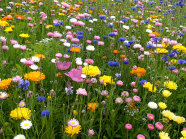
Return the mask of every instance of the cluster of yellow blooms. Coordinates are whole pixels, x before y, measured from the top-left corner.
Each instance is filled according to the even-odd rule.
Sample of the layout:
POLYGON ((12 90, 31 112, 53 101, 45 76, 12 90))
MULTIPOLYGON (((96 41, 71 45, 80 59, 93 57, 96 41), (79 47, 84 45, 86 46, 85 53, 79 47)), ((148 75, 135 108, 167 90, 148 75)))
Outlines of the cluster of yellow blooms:
POLYGON ((186 130, 182 130, 184 131, 181 131, 181 134, 184 136, 179 139, 186 139, 186 130))
POLYGON ((170 120, 172 120, 178 123, 179 124, 181 124, 185 122, 185 118, 180 116, 177 116, 172 112, 168 110, 164 110, 163 112, 162 110, 162 115, 170 120))
POLYGON ((93 76, 93 77, 99 75, 100 74, 100 70, 99 69, 97 66, 88 65, 86 66, 82 69, 82 73, 85 73, 86 75, 93 76))
POLYGON ((116 82, 113 82, 113 80, 111 76, 107 76, 106 75, 99 77, 99 79, 100 83, 102 80, 104 83, 104 85, 110 84, 114 84, 116 82))
POLYGON ((10 78, 6 79, 5 79, 0 82, 0 90, 6 89, 4 90, 9 89, 7 88, 11 85, 12 79, 10 78))
POLYGON ((149 91, 152 92, 156 92, 157 90, 155 86, 149 82, 145 82, 143 86, 145 88, 149 91))
POLYGON ((171 81, 166 81, 165 83, 164 81, 164 86, 168 88, 169 89, 176 90, 177 88, 177 84, 175 82, 171 81))
POLYGON ((168 133, 162 131, 162 132, 159 133, 159 135, 160 139, 170 139, 169 135, 168 134, 168 133))
POLYGON ((30 110, 27 108, 23 108, 17 107, 19 108, 15 108, 15 109, 11 111, 10 116, 12 118, 17 119, 15 120, 22 119, 23 118, 27 120, 30 119, 31 114, 31 110, 30 110))
POLYGON ((181 45, 177 44, 178 45, 175 45, 171 48, 175 49, 180 52, 183 51, 181 52, 186 53, 186 47, 185 47, 181 45))

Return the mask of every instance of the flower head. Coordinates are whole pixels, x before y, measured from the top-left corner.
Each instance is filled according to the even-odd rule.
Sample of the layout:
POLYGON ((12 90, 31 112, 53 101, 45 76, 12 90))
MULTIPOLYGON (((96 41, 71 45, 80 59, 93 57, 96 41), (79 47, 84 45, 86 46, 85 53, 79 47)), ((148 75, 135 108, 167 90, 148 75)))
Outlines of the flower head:
POLYGON ((73 118, 73 120, 72 118, 69 122, 68 120, 68 126, 75 127, 77 127, 79 124, 78 120, 77 120, 73 118))
POLYGON ((96 108, 97 110, 98 106, 96 103, 88 103, 88 108, 86 109, 92 109, 90 110, 95 111, 96 108))
POLYGON ((79 133, 81 130, 81 125, 79 125, 76 127, 67 126, 65 129, 65 133, 69 134, 70 136, 71 134, 71 137, 75 135, 75 134, 79 134, 79 133))
POLYGON ((15 120, 22 119, 23 118, 27 120, 30 119, 31 114, 31 110, 30 110, 27 108, 23 108, 17 107, 19 108, 15 108, 15 109, 11 111, 10 116, 12 118, 17 119, 15 120))
POLYGON ((44 80, 45 79, 45 75, 42 73, 38 71, 33 71, 35 72, 31 72, 29 73, 24 75, 24 78, 28 80, 38 82, 36 81, 44 80))
POLYGON ((21 128, 26 130, 31 128, 32 124, 33 123, 29 120, 25 120, 20 123, 21 128))
POLYGON ((168 88, 168 89, 175 90, 177 89, 177 84, 175 82, 171 81, 166 81, 165 83, 164 81, 164 86, 168 88))

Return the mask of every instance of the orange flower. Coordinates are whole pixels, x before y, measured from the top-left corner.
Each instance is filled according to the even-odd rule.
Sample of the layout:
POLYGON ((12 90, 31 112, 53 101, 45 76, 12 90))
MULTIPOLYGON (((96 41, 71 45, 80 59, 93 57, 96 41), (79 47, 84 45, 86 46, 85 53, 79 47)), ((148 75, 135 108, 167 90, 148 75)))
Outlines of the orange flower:
POLYGON ((15 15, 17 18, 21 18, 21 20, 24 20, 24 16, 22 15, 15 14, 15 15))
POLYGON ((84 2, 79 2, 79 5, 82 5, 83 3, 84 2))
POLYGON ((94 12, 91 10, 89 10, 89 14, 92 14, 94 12))
POLYGON ((118 50, 114 50, 113 53, 115 54, 120 53, 118 50))
POLYGON ((161 36, 160 35, 160 34, 156 32, 151 32, 153 33, 149 33, 148 36, 150 37, 151 34, 153 34, 157 37, 161 36))
POLYGON ((39 58, 45 59, 44 58, 46 57, 44 55, 40 54, 36 54, 35 56, 39 58))
POLYGON ((108 58, 106 57, 108 56, 103 56, 104 59, 108 58))
POLYGON ((9 16, 6 16, 2 18, 2 21, 6 21, 9 20, 7 21, 13 20, 13 17, 9 16))
POLYGON ((80 48, 76 47, 73 47, 69 50, 72 52, 79 53, 80 52, 80 48))
POLYGON ((130 73, 141 77, 141 76, 145 76, 146 70, 144 68, 138 67, 135 69, 133 68, 130 73))
POLYGON ((119 56, 122 58, 124 58, 127 57, 123 54, 119 56))
POLYGON ((95 103, 88 103, 88 109, 92 109, 90 110, 95 111, 95 109, 99 108, 97 107, 99 106, 95 103))

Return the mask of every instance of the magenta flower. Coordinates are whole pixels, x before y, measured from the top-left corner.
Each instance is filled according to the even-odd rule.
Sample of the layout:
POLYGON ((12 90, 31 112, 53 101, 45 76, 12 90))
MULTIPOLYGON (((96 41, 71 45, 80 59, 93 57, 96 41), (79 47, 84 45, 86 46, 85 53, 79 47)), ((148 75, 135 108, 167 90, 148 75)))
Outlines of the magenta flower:
POLYGON ((148 124, 148 129, 150 130, 154 130, 154 128, 153 124, 148 124))
POLYGON ((162 123, 158 122, 157 123, 156 121, 155 126, 158 130, 163 130, 164 127, 162 123))
POLYGON ((63 73, 67 76, 70 77, 73 81, 78 82, 83 82, 84 81, 82 77, 81 78, 82 72, 82 67, 78 69, 73 68, 70 72, 66 73, 63 73))
POLYGON ((137 139, 145 139, 145 136, 141 134, 138 134, 137 137, 137 139))
POLYGON ((153 120, 154 119, 154 115, 153 114, 149 114, 148 112, 147 117, 149 120, 153 120))
POLYGON ((71 62, 67 62, 65 61, 63 62, 58 62, 57 64, 57 68, 60 70, 66 70, 71 66, 71 62))
POLYGON ((126 123, 125 128, 128 130, 132 129, 132 125, 131 124, 127 124, 126 123))

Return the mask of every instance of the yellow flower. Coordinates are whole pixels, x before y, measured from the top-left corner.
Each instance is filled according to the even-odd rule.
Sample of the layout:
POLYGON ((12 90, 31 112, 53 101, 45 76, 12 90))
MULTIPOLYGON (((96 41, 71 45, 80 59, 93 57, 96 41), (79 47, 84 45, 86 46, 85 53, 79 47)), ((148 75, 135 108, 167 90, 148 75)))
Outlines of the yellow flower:
POLYGON ((46 29, 51 28, 54 26, 52 25, 46 25, 45 28, 48 28, 46 29))
POLYGON ((23 33, 19 35, 21 38, 29 38, 30 37, 29 34, 25 34, 23 33))
POLYGON ((152 92, 156 92, 157 91, 156 86, 152 86, 154 85, 149 82, 145 82, 143 86, 145 88, 149 91, 152 92))
POLYGON ((181 124, 185 122, 185 118, 180 116, 175 116, 173 120, 179 124, 181 124))
POLYGON ((162 43, 163 47, 167 48, 168 47, 168 43, 162 43))
POLYGON ((90 110, 95 111, 96 108, 97 110, 98 106, 96 103, 88 103, 88 108, 86 109, 92 109, 90 110))
POLYGON ((159 133, 159 135, 160 139, 170 139, 170 136, 169 138, 168 133, 162 131, 162 132, 159 133))
POLYGON ((4 31, 7 32, 12 32, 14 30, 10 27, 6 27, 4 31))
POLYGON ((46 57, 42 54, 35 54, 36 57, 44 59, 46 57))
POLYGON ((168 98, 171 94, 172 93, 168 90, 163 90, 162 92, 164 97, 168 98))
POLYGON ((109 83, 110 84, 114 84, 113 80, 111 76, 107 76, 106 75, 99 77, 99 79, 100 83, 102 81, 104 81, 104 85, 107 85, 109 83))
POLYGON ((51 100, 53 98, 50 96, 48 96, 48 100, 51 100))
POLYGON ((12 79, 10 78, 6 79, 5 79, 0 82, 0 90, 6 89, 4 90, 9 89, 7 88, 11 85, 12 79))
POLYGON ((174 64, 178 64, 177 60, 176 59, 172 59, 170 62, 174 64))
POLYGON ((164 48, 156 48, 156 51, 159 53, 168 53, 168 50, 164 48))
POLYGON ((36 81, 44 80, 45 79, 45 75, 42 73, 38 71, 33 71, 35 72, 31 72, 29 73, 24 75, 24 78, 28 80, 38 82, 36 81))
POLYGON ((73 110, 73 115, 77 115, 79 113, 75 110, 73 110))
POLYGON ((65 133, 72 135, 71 136, 71 137, 75 135, 75 134, 79 134, 79 133, 81 130, 81 125, 79 125, 76 127, 67 126, 65 129, 65 133))
POLYGON ((181 131, 181 133, 185 138, 186 136, 186 130, 182 130, 184 131, 181 131))
POLYGON ((186 53, 186 47, 185 47, 181 45, 177 44, 178 45, 175 45, 171 48, 175 49, 180 52, 183 51, 181 52, 186 53))
POLYGON ((62 16, 66 15, 64 13, 59 13, 58 15, 62 16))
POLYGON ((19 108, 15 108, 15 109, 11 111, 10 116, 12 118, 17 119, 15 120, 22 119, 23 118, 27 120, 30 119, 31 114, 31 110, 30 110, 27 108, 23 108, 17 107, 19 108))
POLYGON ((173 112, 172 114, 172 112, 168 110, 164 110, 163 112, 162 110, 162 115, 170 120, 173 120, 175 116, 173 112))
POLYGON ((175 82, 171 81, 166 81, 165 83, 164 81, 164 86, 168 88, 169 89, 176 90, 177 88, 177 84, 175 82))
POLYGON ((86 75, 93 76, 93 77, 99 75, 100 74, 100 70, 99 69, 97 66, 88 65, 86 66, 82 69, 82 73, 85 73, 86 75))
POLYGON ((9 24, 9 23, 5 21, 1 21, 0 19, 0 26, 3 27, 10 25, 9 24))
POLYGON ((161 109, 166 109, 167 107, 167 105, 165 103, 161 102, 159 102, 158 105, 160 108, 161 109))

